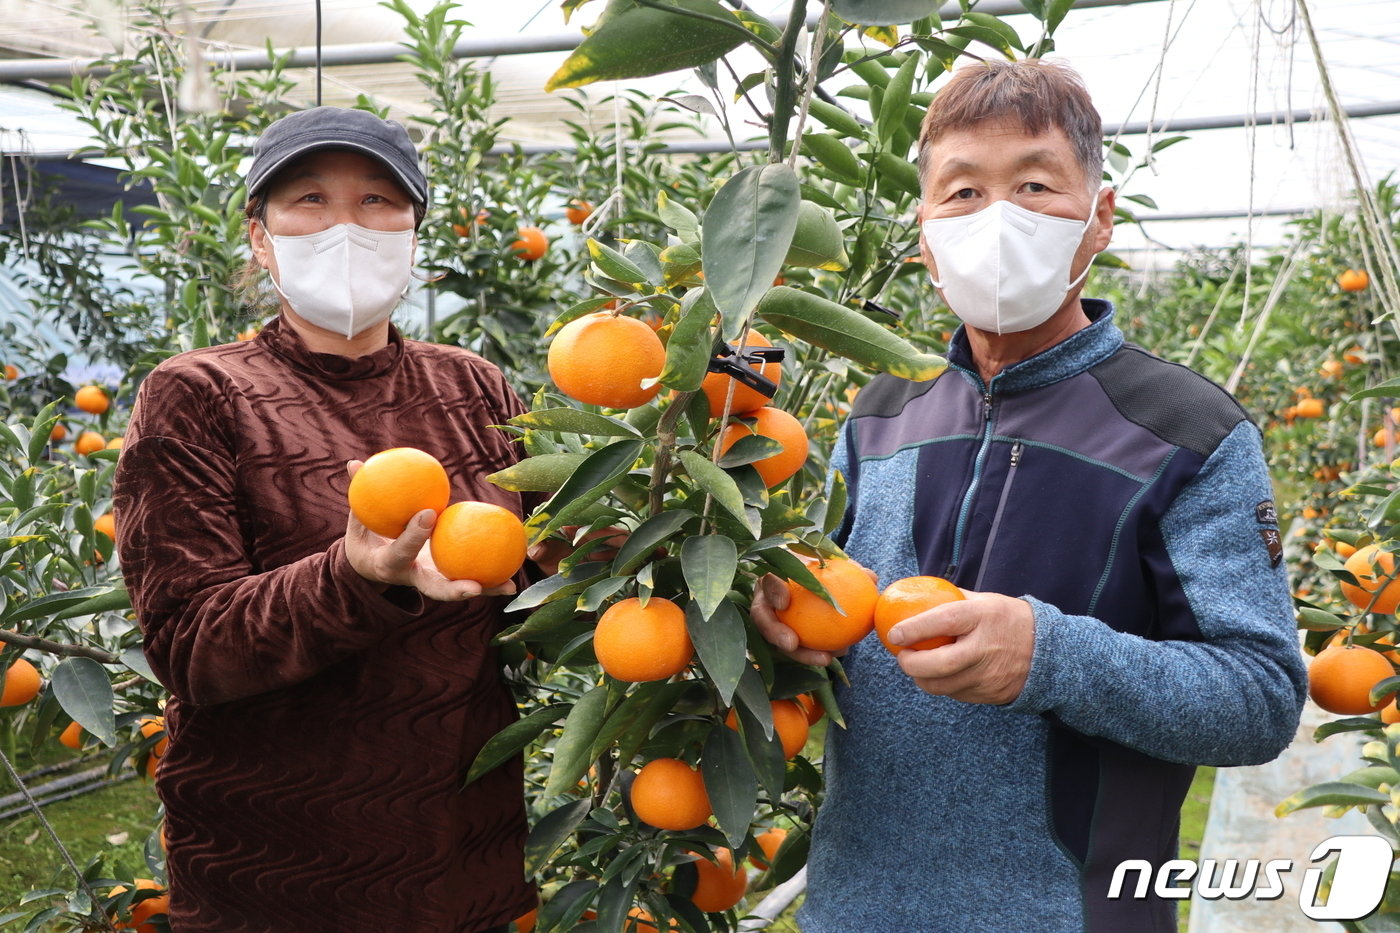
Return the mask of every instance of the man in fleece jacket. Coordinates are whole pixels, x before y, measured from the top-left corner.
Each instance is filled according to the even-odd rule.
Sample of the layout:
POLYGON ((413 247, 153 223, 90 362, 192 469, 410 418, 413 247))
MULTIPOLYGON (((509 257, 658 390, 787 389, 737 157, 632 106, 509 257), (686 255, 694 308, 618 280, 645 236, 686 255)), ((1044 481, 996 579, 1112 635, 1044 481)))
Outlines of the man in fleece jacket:
MULTIPOLYGON (((923 384, 881 375, 862 390, 831 459, 848 483, 851 499, 837 541, 885 584, 910 575, 942 576, 963 587, 969 598, 916 615, 893 629, 896 644, 950 634, 953 645, 891 656, 872 635, 843 658, 850 684, 837 693, 849 729, 828 732, 827 795, 816 821, 801 923, 806 933, 848 933, 868 927, 926 933, 1174 933, 1175 900, 1108 895, 1115 867, 1128 858, 1159 864, 1177 856, 1178 813, 1196 765, 1244 765, 1274 759, 1294 736, 1306 688, 1259 432, 1235 400, 1207 379, 1125 343, 1108 302, 1079 298, 1084 275, 1111 238, 1115 194, 1102 186, 1101 122, 1078 76, 1062 64, 1034 61, 980 63, 960 69, 936 96, 919 136, 921 251, 936 288, 963 323, 949 346, 947 372, 923 384)), ((787 601, 782 582, 769 576, 759 587, 752 614, 768 639, 804 663, 829 664, 830 655, 804 648, 772 612, 787 601)))

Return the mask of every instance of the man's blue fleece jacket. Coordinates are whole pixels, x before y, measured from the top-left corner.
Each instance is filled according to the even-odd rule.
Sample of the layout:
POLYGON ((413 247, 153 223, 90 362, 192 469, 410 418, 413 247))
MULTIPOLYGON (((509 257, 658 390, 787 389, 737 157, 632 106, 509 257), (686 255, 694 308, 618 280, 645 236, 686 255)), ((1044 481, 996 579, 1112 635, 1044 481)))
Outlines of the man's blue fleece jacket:
POLYGON ((1085 300, 1091 326, 982 383, 961 330, 953 337, 947 372, 924 384, 879 375, 858 396, 831 461, 849 483, 850 500, 837 540, 885 584, 910 575, 940 575, 967 589, 1026 598, 1035 615, 1035 653, 1020 697, 1003 706, 969 704, 919 691, 873 635, 851 649, 843 661, 851 684, 837 692, 848 727, 828 730, 826 798, 817 817, 801 924, 806 933, 843 933, 871 929, 934 933, 1175 933, 1175 900, 1106 898, 1115 867, 1126 858, 1159 863, 1177 857, 1178 811, 1197 765, 1242 765, 1274 759, 1294 735, 1307 688, 1260 435, 1239 404, 1215 383, 1125 343, 1107 302, 1085 300))

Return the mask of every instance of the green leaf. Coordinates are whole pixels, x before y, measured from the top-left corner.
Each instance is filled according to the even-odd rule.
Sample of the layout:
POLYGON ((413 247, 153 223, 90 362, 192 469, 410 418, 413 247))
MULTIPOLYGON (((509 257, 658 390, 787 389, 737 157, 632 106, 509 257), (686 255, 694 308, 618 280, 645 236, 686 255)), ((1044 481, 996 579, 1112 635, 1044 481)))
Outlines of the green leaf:
POLYGON ((831 211, 810 201, 804 200, 799 203, 798 220, 791 244, 784 258, 785 265, 836 271, 844 270, 850 264, 844 242, 844 234, 831 211))
POLYGON ((1015 30, 1003 20, 993 15, 975 11, 970 11, 963 14, 964 21, 991 31, 1000 37, 1002 45, 995 46, 1006 50, 1024 51, 1024 44, 1015 30))
MULTIPOLYGON (((644 742, 648 739, 655 724, 674 710, 684 694, 698 682, 681 680, 642 685, 624 704, 614 718, 621 717, 626 709, 624 728, 614 736, 618 747, 617 760, 623 766, 629 765, 644 742), (632 703, 633 697, 640 695, 646 698, 639 706, 632 703)), ((603 749, 599 749, 596 755, 601 755, 603 749)))
POLYGON ((876 135, 883 149, 891 149, 891 143, 897 131, 902 128, 916 71, 921 62, 921 55, 909 54, 887 86, 881 100, 879 112, 876 119, 876 135))
POLYGON ((470 784, 482 775, 494 769, 511 758, 518 755, 543 732, 558 721, 567 707, 563 704, 551 704, 513 722, 497 733, 482 746, 468 772, 464 784, 470 784))
POLYGON ((569 407, 562 407, 526 412, 511 419, 508 423, 525 428, 600 436, 640 437, 636 429, 620 419, 569 407))
POLYGON ((713 198, 703 220, 703 265, 707 291, 723 318, 723 338, 732 342, 741 331, 744 321, 778 276, 796 228, 800 195, 797 179, 788 165, 773 163, 747 167, 728 180, 713 198))
POLYGON ((863 185, 863 172, 859 161, 845 142, 838 138, 824 133, 804 133, 802 139, 802 150, 842 182, 855 186, 863 185))
MULTIPOLYGON (((55 613, 50 617, 50 621, 61 621, 79 616, 94 615, 106 612, 120 612, 132 608, 130 595, 124 587, 95 587, 88 590, 106 590, 106 592, 100 592, 55 613)), ((69 595, 76 591, 69 591, 69 595)))
POLYGON ((682 243, 689 244, 698 242, 700 238, 700 229, 699 220, 695 214, 684 206, 672 200, 663 189, 658 195, 658 214, 662 223, 673 230, 682 243))
POLYGON ((1346 626, 1346 621, 1331 613, 1309 607, 1299 607, 1298 612, 1298 618, 1299 626, 1308 630, 1317 631, 1329 631, 1339 629, 1346 626))
POLYGON ((1390 802, 1390 795, 1377 790, 1353 783, 1337 781, 1317 784, 1295 793, 1276 806, 1274 815, 1282 817, 1301 809, 1321 806, 1386 804, 1390 802))
MULTIPOLYGON (((551 92, 561 88, 578 87, 601 80, 649 76, 696 67, 714 61, 744 42, 743 30, 686 15, 648 7, 622 5, 619 12, 607 17, 573 51, 546 83, 545 90, 551 92)), ((719 20, 729 20, 739 25, 732 12, 714 0, 673 0, 673 6, 719 20)))
POLYGON ((1354 393, 1349 397, 1349 401, 1355 401, 1375 397, 1392 397, 1400 395, 1400 377, 1396 377, 1354 393))
POLYGON ((692 599, 686 604, 686 619, 688 631, 702 665, 712 681, 724 706, 732 705, 734 694, 747 663, 747 637, 743 620, 731 602, 725 599, 708 619, 704 617, 698 603, 692 599))
POLYGON ((829 485, 827 509, 823 526, 823 532, 828 535, 833 534, 840 526, 843 520, 848 500, 847 486, 843 475, 838 471, 833 471, 829 485))
POLYGON ((962 25, 948 28, 944 34, 982 43, 1000 52, 1009 59, 1014 58, 1013 46, 1001 32, 981 25, 962 25))
POLYGON ((524 850, 525 871, 527 875, 534 875, 548 862, 553 854, 564 841, 569 838, 591 810, 591 800, 585 798, 566 803, 542 817, 530 831, 524 850))
POLYGON ((44 407, 35 417, 33 423, 33 431, 29 438, 26 452, 29 465, 42 462, 45 447, 49 445, 52 429, 59 419, 56 413, 60 400, 56 399, 44 407))
POLYGON ((1371 687, 1369 695, 1369 702, 1374 705, 1380 703, 1382 699, 1400 690, 1400 675, 1394 675, 1381 680, 1371 687))
POLYGON ((64 660, 53 671, 51 683, 55 698, 70 717, 110 747, 116 744, 114 705, 114 695, 108 675, 102 665, 90 658, 72 657, 64 660))
POLYGON ((591 751, 596 736, 606 717, 610 692, 607 684, 593 687, 575 703, 566 720, 561 734, 555 745, 553 762, 544 792, 545 797, 557 796, 573 789, 593 762, 591 751))
POLYGON ((531 533, 532 543, 537 542, 550 532, 566 524, 574 507, 591 505, 629 471, 643 450, 642 440, 620 440, 595 451, 586 458, 558 491, 527 521, 526 526, 531 533))
POLYGON ((590 238, 587 242, 587 248, 594 263, 604 276, 633 286, 641 286, 647 282, 646 274, 636 265, 626 257, 595 239, 590 238))
POLYGON ((586 459, 586 455, 572 452, 556 452, 529 457, 486 477, 488 481, 506 490, 518 492, 540 492, 555 493, 575 473, 581 463, 586 459))
POLYGON ((751 665, 743 674, 736 695, 738 701, 735 707, 748 754, 762 787, 775 799, 781 797, 783 791, 786 765, 780 741, 775 741, 771 702, 758 672, 751 665))
POLYGON ((709 620, 723 601, 731 588, 738 568, 738 552, 734 541, 724 535, 711 534, 690 537, 683 542, 680 554, 683 573, 687 586, 701 613, 702 619, 709 620))
MULTIPOLYGON (((504 644, 516 641, 540 638, 560 628, 575 618, 578 612, 575 600, 561 596, 545 604, 528 615, 522 623, 506 629, 499 633, 493 641, 497 644, 504 644)), ((583 583, 571 588, 587 590, 583 583)))
POLYGON ((695 517, 694 513, 681 509, 672 509, 652 516, 630 534, 614 558, 611 572, 616 575, 631 574, 669 538, 695 517))
POLYGON ((718 824, 731 848, 737 848, 746 837, 757 805, 758 785, 757 778, 745 752, 742 740, 736 731, 718 724, 711 731, 703 747, 700 764, 707 793, 718 824))
POLYGON ((75 610, 65 617, 87 614, 81 607, 96 598, 106 599, 119 592, 130 606, 124 590, 117 590, 109 586, 91 586, 43 596, 18 605, 5 614, 3 622, 6 627, 13 627, 16 623, 46 617, 52 617, 68 610, 75 610))
POLYGON ((132 646, 121 653, 121 661, 131 670, 152 683, 159 683, 158 679, 153 672, 141 648, 132 646))
POLYGON ((758 306, 758 315, 786 333, 866 366, 914 381, 933 379, 943 371, 945 364, 941 358, 921 352, 911 344, 850 308, 815 294, 784 286, 771 288, 758 306))
POLYGON ((665 364, 658 378, 663 385, 681 392, 693 392, 701 389, 712 353, 711 324, 716 312, 709 288, 689 290, 683 299, 681 315, 667 343, 665 364))
POLYGON ((915 164, 887 150, 882 150, 875 154, 874 168, 880 177, 889 181, 896 189, 915 198, 922 197, 921 184, 915 164))
POLYGON ((678 453, 678 457, 685 471, 700 488, 713 497, 718 504, 742 523, 757 538, 760 530, 757 523, 746 511, 742 494, 733 478, 700 454, 690 450, 683 450, 678 453))
POLYGON ((534 583, 516 596, 503 610, 508 613, 538 606, 580 593, 590 585, 607 575, 607 563, 599 561, 583 563, 534 583))
POLYGON ((864 128, 854 116, 842 108, 814 97, 809 103, 809 114, 832 130, 858 141, 864 138, 864 128))
POLYGON ((833 0, 831 9, 834 14, 849 23, 872 26, 906 24, 938 13, 941 0, 833 0))

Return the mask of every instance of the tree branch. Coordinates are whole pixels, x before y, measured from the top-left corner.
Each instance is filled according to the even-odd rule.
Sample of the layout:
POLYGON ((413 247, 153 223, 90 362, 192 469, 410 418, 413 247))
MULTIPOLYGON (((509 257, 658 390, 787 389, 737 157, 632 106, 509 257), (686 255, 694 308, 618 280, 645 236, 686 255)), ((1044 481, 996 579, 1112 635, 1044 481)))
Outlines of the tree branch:
POLYGON ((35 636, 23 635, 13 631, 0 629, 0 643, 12 644, 23 648, 36 650, 64 657, 83 657, 92 659, 104 664, 112 665, 121 663, 120 657, 102 649, 83 645, 66 644, 35 636))

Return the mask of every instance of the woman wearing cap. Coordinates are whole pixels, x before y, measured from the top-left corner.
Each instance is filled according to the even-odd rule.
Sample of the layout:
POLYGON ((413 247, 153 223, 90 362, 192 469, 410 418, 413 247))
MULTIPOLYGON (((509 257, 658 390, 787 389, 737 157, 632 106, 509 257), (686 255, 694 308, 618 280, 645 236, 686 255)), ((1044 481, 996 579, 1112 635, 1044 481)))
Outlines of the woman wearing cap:
POLYGON ((324 107, 288 115, 258 139, 247 178, 250 251, 280 297, 280 312, 253 341, 180 353, 155 369, 142 384, 115 481, 122 564, 152 668, 171 694, 165 719, 170 741, 156 780, 166 811, 172 928, 182 933, 403 930, 466 933, 500 929, 536 902, 521 866, 526 828, 518 763, 501 767, 463 788, 463 776, 482 744, 517 715, 490 643, 512 584, 483 593, 476 583, 447 581, 419 556, 433 519, 421 514, 397 540, 379 538, 347 515, 348 462, 397 445, 423 448, 444 462, 455 499, 488 500, 522 513, 521 497, 485 483, 484 476, 518 459, 500 424, 524 409, 497 368, 464 349, 404 340, 388 321, 411 278, 416 225, 426 209, 427 186, 405 130, 366 112, 324 107))

